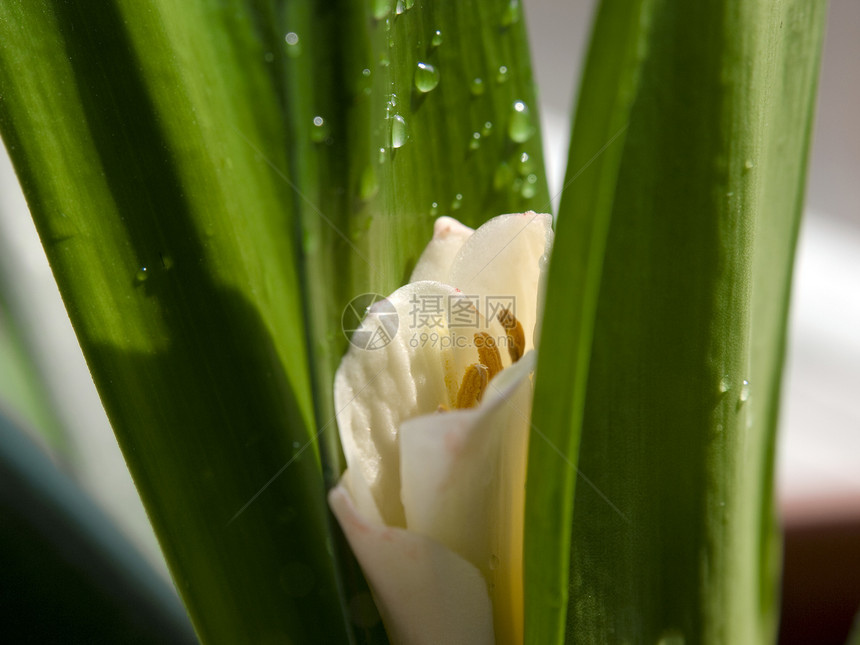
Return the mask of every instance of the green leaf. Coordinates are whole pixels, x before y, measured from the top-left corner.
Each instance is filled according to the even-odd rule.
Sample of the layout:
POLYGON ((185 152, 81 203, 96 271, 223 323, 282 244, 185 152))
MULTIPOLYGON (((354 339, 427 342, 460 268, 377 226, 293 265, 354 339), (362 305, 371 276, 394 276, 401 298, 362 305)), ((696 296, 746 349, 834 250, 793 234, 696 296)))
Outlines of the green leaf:
POLYGON ((0 121, 5 139, 91 370, 174 577, 200 637, 206 642, 233 642, 291 637, 317 642, 342 640, 346 635, 333 566, 326 546, 328 535, 320 464, 313 443, 313 420, 292 229, 295 224, 291 189, 259 161, 255 147, 278 164, 285 158, 286 138, 276 90, 250 10, 207 3, 113 3, 90 8, 63 2, 7 2, 0 9, 0 121))
POLYGON ((732 0, 704 4, 665 0, 639 3, 603 2, 598 16, 572 140, 571 156, 548 289, 542 351, 533 422, 545 437, 531 441, 527 537, 527 629, 532 642, 560 642, 566 606, 566 643, 651 642, 754 643, 774 640, 778 551, 774 542, 772 487, 774 440, 792 257, 800 212, 824 14, 824 3, 801 0, 778 4, 732 0), (565 547, 570 538, 570 578, 537 561, 541 548, 554 552, 566 570, 565 547), (573 182, 584 162, 622 129, 623 133, 573 182), (570 520, 575 468, 581 476, 570 520), (561 492, 550 488, 567 474, 561 492))
POLYGON ((3 519, 0 529, 0 557, 2 561, 2 614, 4 638, 15 642, 166 643, 195 643, 196 639, 181 605, 169 585, 159 577, 85 493, 4 415, 0 415, 0 509, 3 519))

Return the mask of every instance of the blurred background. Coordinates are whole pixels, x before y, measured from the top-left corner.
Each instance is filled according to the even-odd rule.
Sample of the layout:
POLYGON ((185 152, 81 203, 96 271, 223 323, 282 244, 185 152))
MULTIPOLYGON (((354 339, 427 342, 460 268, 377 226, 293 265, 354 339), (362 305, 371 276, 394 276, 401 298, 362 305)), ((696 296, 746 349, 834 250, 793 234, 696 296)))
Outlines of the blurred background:
MULTIPOLYGON (((810 527, 835 526, 851 536, 846 544, 824 546, 824 550, 855 549, 860 541, 860 383, 860 195, 860 74, 860 4, 855 0, 831 0, 807 196, 807 208, 798 251, 792 306, 789 359, 783 396, 778 475, 778 498, 790 533, 786 548, 786 585, 797 575, 805 587, 796 600, 786 591, 786 616, 804 616, 803 602, 820 597, 819 615, 832 609, 833 601, 823 597, 836 590, 833 582, 814 582, 825 566, 820 563, 799 574, 791 559, 822 550, 822 544, 809 541, 810 527)), ((0 409, 27 427, 57 428, 57 420, 62 418, 69 439, 57 432, 35 438, 51 450, 166 579, 164 564, 88 373, 5 151, 0 149, 0 379, 0 409), (47 402, 33 385, 41 379, 48 384, 47 402)), ((570 116, 591 23, 593 1, 524 0, 539 94, 551 193, 557 195, 565 170, 570 116)), ((856 608, 860 582, 848 582, 841 595, 856 608)), ((801 628, 789 623, 784 632, 798 634, 801 628)), ((804 642, 827 642, 817 637, 804 642)))

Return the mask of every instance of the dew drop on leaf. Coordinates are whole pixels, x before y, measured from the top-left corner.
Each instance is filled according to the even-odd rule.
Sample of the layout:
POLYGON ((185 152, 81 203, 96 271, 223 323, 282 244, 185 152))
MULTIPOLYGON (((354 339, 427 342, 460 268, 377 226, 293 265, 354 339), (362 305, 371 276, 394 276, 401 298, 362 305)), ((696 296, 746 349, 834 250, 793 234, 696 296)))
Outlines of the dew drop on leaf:
POLYGON ((288 32, 285 36, 285 40, 287 47, 287 55, 292 58, 298 57, 301 53, 301 46, 298 34, 294 32, 288 32))
POLYGON ((409 138, 408 126, 404 118, 400 114, 396 114, 390 118, 390 147, 396 149, 402 147, 408 142, 409 138))
POLYGON ((533 135, 535 131, 535 126, 528 107, 523 101, 515 101, 512 110, 508 125, 508 135, 511 140, 517 143, 523 143, 529 140, 533 135))
POLYGON ((314 117, 312 122, 313 126, 310 134, 311 140, 317 143, 325 142, 328 138, 330 133, 330 129, 324 118, 318 115, 314 117))
POLYGON ((436 88, 440 79, 439 71, 431 64, 423 62, 418 62, 414 78, 414 83, 417 90, 423 93, 429 92, 436 88))

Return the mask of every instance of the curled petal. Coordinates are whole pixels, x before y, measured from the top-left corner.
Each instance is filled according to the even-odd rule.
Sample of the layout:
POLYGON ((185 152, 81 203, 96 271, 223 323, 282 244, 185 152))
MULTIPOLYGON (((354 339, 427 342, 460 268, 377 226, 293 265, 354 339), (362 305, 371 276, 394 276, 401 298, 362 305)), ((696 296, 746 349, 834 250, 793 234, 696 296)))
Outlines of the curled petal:
POLYGON ((495 615, 495 631, 501 643, 522 643, 523 632, 522 550, 525 480, 531 399, 530 373, 534 364, 534 352, 530 352, 517 363, 501 373, 491 382, 481 405, 476 408, 420 417, 405 422, 400 428, 402 497, 408 530, 439 541, 477 567, 488 582, 495 615))
MULTIPOLYGON (((364 479, 386 525, 405 526, 400 494, 400 472, 398 438, 399 427, 404 420, 436 411, 440 406, 453 407, 449 385, 459 378, 471 358, 466 352, 446 342, 447 348, 442 350, 443 339, 448 339, 450 331, 444 316, 421 321, 421 328, 415 326, 413 308, 455 295, 456 289, 436 282, 416 282, 398 289, 387 300, 397 314, 400 326, 387 345, 378 349, 362 349, 352 345, 335 374, 334 397, 341 440, 350 475, 364 479)), ((380 325, 380 316, 389 315, 372 309, 362 323, 361 330, 372 330, 380 325)))
POLYGON ((384 526, 368 520, 358 513, 347 490, 339 485, 329 493, 329 503, 353 550, 371 587, 391 642, 397 645, 492 645, 494 641, 492 610, 485 580, 476 567, 435 541, 403 529, 384 526))
POLYGON ((513 296, 515 300, 515 315, 525 328, 526 350, 535 348, 534 338, 541 313, 540 287, 553 238, 551 215, 529 212, 516 215, 504 215, 493 218, 477 229, 461 247, 452 263, 449 276, 443 281, 459 289, 465 293, 483 296, 513 296))

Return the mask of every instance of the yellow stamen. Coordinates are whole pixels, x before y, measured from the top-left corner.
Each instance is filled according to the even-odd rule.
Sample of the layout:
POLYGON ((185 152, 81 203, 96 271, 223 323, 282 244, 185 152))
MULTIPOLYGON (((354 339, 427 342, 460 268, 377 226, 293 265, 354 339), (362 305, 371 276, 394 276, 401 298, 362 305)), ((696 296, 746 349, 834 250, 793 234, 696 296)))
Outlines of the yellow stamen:
POLYGON ((508 348, 512 362, 516 362, 522 357, 525 352, 525 339, 523 327, 508 308, 498 312, 497 318, 501 325, 505 328, 508 340, 508 348))
POLYGON ((487 332, 479 332, 474 335, 475 344, 478 350, 479 362, 488 368, 488 380, 492 380, 496 374, 502 371, 503 367, 499 350, 493 338, 487 332))
POLYGON ((474 407, 479 403, 488 384, 489 380, 489 370, 486 366, 479 363, 476 363, 469 366, 466 370, 457 396, 456 407, 461 409, 474 407))

